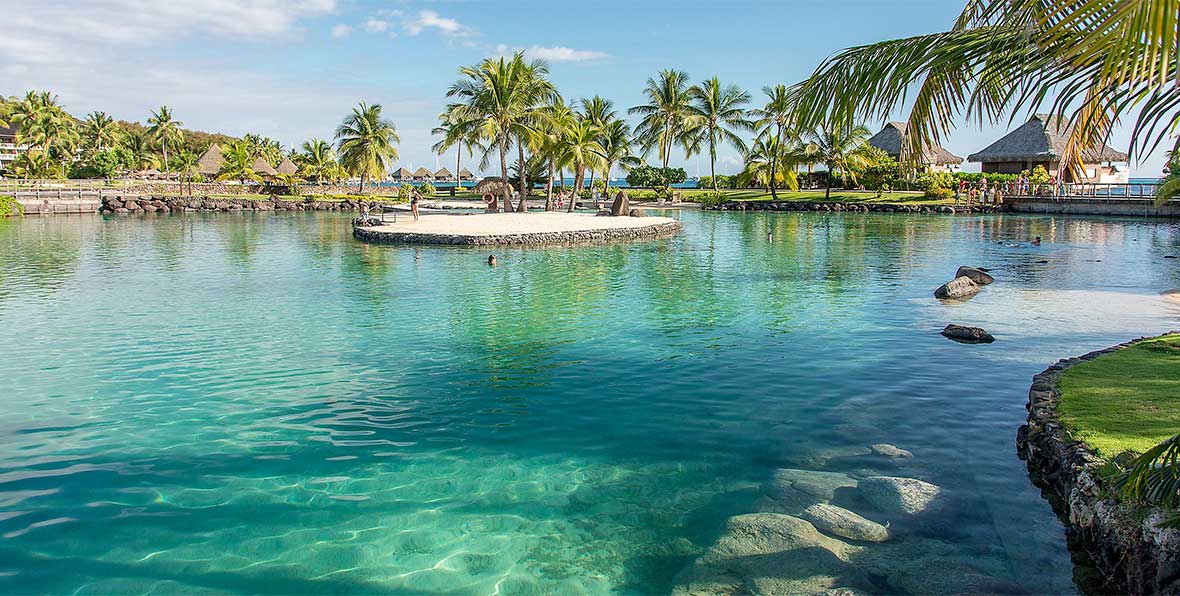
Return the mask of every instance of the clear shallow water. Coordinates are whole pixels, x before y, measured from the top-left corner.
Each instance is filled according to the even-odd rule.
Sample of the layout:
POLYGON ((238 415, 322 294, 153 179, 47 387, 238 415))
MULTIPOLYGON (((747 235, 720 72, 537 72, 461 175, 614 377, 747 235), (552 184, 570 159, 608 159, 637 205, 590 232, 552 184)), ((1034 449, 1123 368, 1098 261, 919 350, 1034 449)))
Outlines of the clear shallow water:
POLYGON ((193 215, 140 218, 65 217, 0 221, 0 404, 0 593, 408 593, 451 594, 667 593, 676 575, 718 537, 728 516, 753 511, 761 482, 808 451, 889 441, 916 454, 894 474, 926 478, 948 490, 952 524, 926 530, 1015 588, 1033 592, 1073 591, 1062 529, 1027 477, 1013 447, 1030 377, 1057 358, 1180 326, 1180 307, 1158 293, 1179 286, 1179 227, 1162 221, 995 217, 684 213, 685 231, 673 241, 545 250, 498 250, 499 268, 485 266, 486 253, 464 249, 367 246, 351 239, 345 217, 316 214, 193 215), (939 304, 929 293, 965 262, 990 267, 999 281, 965 304, 939 304), (948 322, 982 325, 999 338, 992 346, 961 346, 936 334, 948 322), (1022 244, 1035 234, 1047 239, 1040 249, 1022 244))

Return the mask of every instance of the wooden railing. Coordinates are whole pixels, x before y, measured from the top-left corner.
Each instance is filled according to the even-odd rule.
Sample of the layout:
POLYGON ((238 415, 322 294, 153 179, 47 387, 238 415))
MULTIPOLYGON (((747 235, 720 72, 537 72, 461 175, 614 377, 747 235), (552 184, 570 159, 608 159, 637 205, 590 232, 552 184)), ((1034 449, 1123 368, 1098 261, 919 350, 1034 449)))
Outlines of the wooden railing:
POLYGON ((1155 183, 1074 183, 1040 184, 1001 183, 992 186, 991 190, 1000 190, 1006 198, 1072 199, 1132 200, 1155 199, 1159 184, 1155 183))

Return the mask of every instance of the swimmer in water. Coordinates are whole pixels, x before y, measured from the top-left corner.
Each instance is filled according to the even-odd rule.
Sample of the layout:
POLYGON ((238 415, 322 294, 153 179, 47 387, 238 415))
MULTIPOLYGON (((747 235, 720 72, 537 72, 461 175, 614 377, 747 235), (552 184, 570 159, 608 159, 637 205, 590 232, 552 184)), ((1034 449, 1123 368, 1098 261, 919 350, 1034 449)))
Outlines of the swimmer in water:
POLYGON ((489 266, 495 267, 497 263, 497 260, 495 255, 489 255, 487 262, 489 266))
POLYGON ((1033 246, 1040 246, 1041 244, 1041 238, 1040 236, 1036 236, 1032 243, 1033 246))

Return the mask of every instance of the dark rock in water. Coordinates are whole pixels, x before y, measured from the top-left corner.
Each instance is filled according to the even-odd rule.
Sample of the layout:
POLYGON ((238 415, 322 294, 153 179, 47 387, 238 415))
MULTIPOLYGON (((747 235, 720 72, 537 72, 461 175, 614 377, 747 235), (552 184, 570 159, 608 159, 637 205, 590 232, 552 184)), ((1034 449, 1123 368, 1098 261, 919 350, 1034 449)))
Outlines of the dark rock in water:
POLYGON ((628 195, 623 191, 619 191, 616 195, 611 207, 610 210, 612 216, 624 216, 628 214, 630 210, 628 195))
POLYGON ((630 209, 628 213, 629 217, 645 217, 645 212, 640 209, 630 209))
POLYGON ((994 278, 982 270, 981 269, 967 266, 960 266, 957 271, 955 277, 967 277, 979 285, 987 285, 994 282, 994 278))
POLYGON ((1179 258, 1175 255, 1166 255, 1162 258, 1169 259, 1176 259, 1179 258))
POLYGON ((1039 264, 1046 264, 1050 261, 1046 260, 1039 260, 1035 262, 1039 264))
POLYGON ((892 458, 909 458, 913 457, 912 452, 897 447, 891 444, 881 443, 870 445, 871 451, 879 455, 892 458))
POLYGON ((991 271, 990 270, 990 269, 985 267, 977 267, 978 270, 986 273, 991 271))
POLYGON ((944 284, 934 291, 934 297, 942 299, 959 299, 971 297, 981 291, 981 286, 968 277, 962 276, 944 284))
POLYGON ((949 324, 940 332, 943 336, 962 343, 992 343, 996 339, 982 328, 949 324))
POLYGON ((599 210, 596 214, 596 216, 611 216, 611 211, 606 209, 602 209, 604 210, 599 210))

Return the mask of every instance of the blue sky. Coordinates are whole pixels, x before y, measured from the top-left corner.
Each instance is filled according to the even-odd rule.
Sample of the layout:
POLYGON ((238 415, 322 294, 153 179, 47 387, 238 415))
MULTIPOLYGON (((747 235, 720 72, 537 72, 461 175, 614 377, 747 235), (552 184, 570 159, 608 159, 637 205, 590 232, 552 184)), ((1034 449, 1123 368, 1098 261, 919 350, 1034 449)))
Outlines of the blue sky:
MULTIPOLYGON (((430 133, 458 67, 488 56, 518 49, 550 61, 552 79, 567 99, 602 94, 624 109, 640 102, 644 79, 669 66, 686 71, 696 80, 716 75, 750 90, 758 102, 762 85, 801 81, 828 55, 847 46, 946 29, 962 7, 962 0, 857 0, 710 2, 611 1, 574 3, 527 1, 195 0, 184 2, 141 0, 40 1, 8 0, 6 36, 0 36, 0 94, 17 95, 28 89, 52 89, 76 115, 99 108, 118 118, 141 121, 158 105, 167 103, 188 127, 234 134, 256 132, 295 146, 310 137, 330 138, 335 125, 359 100, 382 104, 401 134, 401 165, 434 167, 430 133)), ((961 124, 945 145, 964 157, 1002 135, 1006 126, 980 128, 961 124)), ((1133 172, 1156 176, 1163 164, 1162 151, 1131 167, 1133 172)), ((719 172, 738 170, 738 153, 728 148, 720 155, 719 172)), ((692 175, 708 172, 707 159, 674 160, 692 175)), ((1118 130, 1113 145, 1126 149, 1126 131, 1118 130)), ((454 155, 443 156, 441 164, 453 164, 454 155)))

